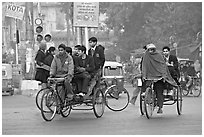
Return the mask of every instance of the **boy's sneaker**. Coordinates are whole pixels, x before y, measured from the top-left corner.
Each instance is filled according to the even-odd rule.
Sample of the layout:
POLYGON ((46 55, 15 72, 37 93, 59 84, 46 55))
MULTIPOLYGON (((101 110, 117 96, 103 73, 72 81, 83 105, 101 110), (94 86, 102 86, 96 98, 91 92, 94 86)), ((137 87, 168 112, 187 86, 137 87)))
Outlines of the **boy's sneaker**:
POLYGON ((159 108, 157 112, 158 114, 162 114, 163 113, 162 108, 159 108))
POLYGON ((168 93, 169 96, 173 96, 174 95, 174 91, 172 90, 171 89, 168 93))

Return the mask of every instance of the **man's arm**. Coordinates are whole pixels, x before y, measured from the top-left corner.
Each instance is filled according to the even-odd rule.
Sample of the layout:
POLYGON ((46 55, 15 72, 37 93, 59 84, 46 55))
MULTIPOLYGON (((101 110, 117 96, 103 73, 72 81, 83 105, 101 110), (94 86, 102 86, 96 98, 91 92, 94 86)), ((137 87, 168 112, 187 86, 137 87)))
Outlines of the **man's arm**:
POLYGON ((105 56, 104 52, 105 48, 101 46, 100 47, 100 52, 99 50, 100 59, 100 63, 101 69, 104 65, 105 61, 105 56))
POLYGON ((179 64, 178 61, 177 57, 175 55, 173 60, 174 64, 173 64, 175 69, 178 69, 179 64))
POLYGON ((94 71, 95 67, 94 62, 94 60, 92 56, 89 56, 88 59, 88 67, 85 68, 86 71, 90 72, 90 73, 94 71))
POLYGON ((50 76, 54 76, 56 73, 57 66, 56 62, 56 58, 54 58, 51 64, 50 71, 50 76))
POLYGON ((68 69, 68 75, 69 75, 73 76, 74 72, 74 66, 73 59, 69 54, 68 56, 68 60, 69 64, 68 69))

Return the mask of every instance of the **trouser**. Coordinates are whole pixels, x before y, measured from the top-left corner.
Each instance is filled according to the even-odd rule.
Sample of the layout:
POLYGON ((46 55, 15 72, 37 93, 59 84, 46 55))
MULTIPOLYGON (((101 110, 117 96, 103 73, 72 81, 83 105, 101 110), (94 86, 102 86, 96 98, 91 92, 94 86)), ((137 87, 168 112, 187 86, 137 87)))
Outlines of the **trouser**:
POLYGON ((163 106, 164 99, 163 92, 165 88, 165 82, 164 84, 163 80, 164 79, 160 80, 154 83, 154 90, 156 93, 157 101, 159 108, 162 108, 163 106))
POLYGON ((64 100, 66 95, 68 98, 73 98, 73 94, 74 96, 70 82, 70 80, 69 79, 65 79, 64 84, 63 82, 64 86, 64 90, 63 91, 63 86, 58 86, 58 89, 57 89, 59 93, 59 95, 63 101, 64 100))
POLYGON ((69 94, 73 95, 72 86, 71 88, 70 80, 66 78, 64 82, 66 95, 70 95, 69 94))
POLYGON ((133 92, 133 95, 130 101, 132 104, 135 104, 136 100, 140 90, 138 89, 141 87, 138 87, 138 82, 136 78, 135 84, 135 88, 133 92))
POLYGON ((77 83, 78 91, 81 92, 87 93, 88 91, 88 85, 91 77, 88 72, 85 72, 75 75, 75 79, 77 83))

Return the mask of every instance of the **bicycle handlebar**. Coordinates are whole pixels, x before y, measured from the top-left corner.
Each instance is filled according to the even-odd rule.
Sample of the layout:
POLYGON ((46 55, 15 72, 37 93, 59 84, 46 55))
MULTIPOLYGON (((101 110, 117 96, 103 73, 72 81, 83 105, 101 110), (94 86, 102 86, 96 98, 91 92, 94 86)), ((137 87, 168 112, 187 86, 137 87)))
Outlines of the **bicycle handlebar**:
POLYGON ((65 78, 49 78, 46 80, 51 81, 60 82, 65 80, 65 78))

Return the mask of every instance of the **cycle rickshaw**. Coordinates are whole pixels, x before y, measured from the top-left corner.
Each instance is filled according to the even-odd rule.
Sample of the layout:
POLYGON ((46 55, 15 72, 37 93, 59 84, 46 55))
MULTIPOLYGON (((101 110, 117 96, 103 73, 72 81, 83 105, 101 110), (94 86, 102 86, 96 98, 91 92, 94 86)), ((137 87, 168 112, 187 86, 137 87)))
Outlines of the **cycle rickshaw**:
MULTIPOLYGON (((154 110, 157 106, 157 101, 156 94, 154 90, 154 82, 158 81, 160 79, 152 79, 147 81, 149 81, 149 82, 145 91, 144 92, 140 92, 140 111, 143 116, 145 114, 148 119, 151 117, 152 117, 154 110)), ((173 86, 171 89, 167 88, 167 93, 171 90, 173 91, 173 95, 164 95, 164 104, 162 105, 171 105, 176 104, 177 111, 178 115, 181 115, 182 111, 182 92, 180 86, 173 86)))
POLYGON ((168 95, 163 95, 164 99, 163 105, 170 105, 177 104, 177 111, 178 115, 181 115, 182 109, 182 92, 179 85, 177 85, 175 81, 171 76, 165 61, 162 55, 154 50, 149 50, 144 53, 143 57, 142 66, 142 76, 144 89, 141 90, 140 95, 140 110, 142 115, 144 115, 145 114, 148 119, 153 116, 154 109, 156 108, 158 104, 157 105, 156 91, 154 91, 154 83, 161 80, 160 84, 166 84, 161 86, 166 87, 167 93, 170 91, 174 94, 170 95, 166 94, 168 95))
MULTIPOLYGON (((56 114, 61 114, 62 117, 66 117, 70 115, 71 110, 93 110, 96 117, 99 118, 103 115, 105 107, 105 100, 103 91, 98 87, 96 83, 94 83, 94 85, 90 82, 91 85, 88 86, 94 86, 91 90, 91 94, 88 98, 84 98, 84 97, 79 95, 75 95, 73 100, 67 100, 67 98, 65 94, 64 80, 66 79, 62 78, 48 78, 48 87, 38 92, 38 96, 36 96, 36 104, 40 110, 43 118, 46 121, 50 121, 54 118, 56 114), (88 108, 77 108, 82 105, 83 104, 90 107, 88 108), (40 104, 39 102, 40 99, 40 104)), ((77 90, 75 82, 71 82, 73 91, 74 93, 78 93, 74 90, 77 90)), ((93 79, 97 81, 98 79, 99 81, 98 75, 95 75, 93 79)))
POLYGON ((190 94, 196 97, 199 97, 201 93, 201 81, 200 72, 195 73, 195 75, 194 75, 189 78, 188 73, 187 75, 189 67, 193 67, 192 66, 194 63, 194 61, 187 59, 181 59, 179 60, 180 76, 180 80, 179 80, 181 84, 181 88, 182 90, 183 96, 186 96, 190 94), (189 86, 189 88, 187 88, 187 84, 191 84, 189 86))
POLYGON ((117 62, 111 61, 106 61, 102 70, 102 78, 100 87, 103 89, 105 95, 106 105, 110 110, 117 111, 121 111, 125 109, 128 106, 129 102, 129 95, 128 91, 124 88, 124 73, 122 64, 117 62))

